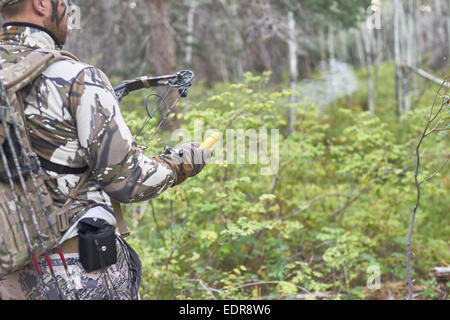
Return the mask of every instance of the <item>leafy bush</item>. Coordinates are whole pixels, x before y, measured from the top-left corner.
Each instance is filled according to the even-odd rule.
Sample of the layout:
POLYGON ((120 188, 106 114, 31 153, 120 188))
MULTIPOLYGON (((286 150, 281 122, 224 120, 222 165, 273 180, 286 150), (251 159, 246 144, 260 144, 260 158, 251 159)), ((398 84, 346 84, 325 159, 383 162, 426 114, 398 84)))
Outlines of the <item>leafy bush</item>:
MULTIPOLYGON (((258 76, 247 74, 244 82, 237 84, 218 84, 211 89, 194 87, 190 99, 183 106, 183 127, 193 133, 195 121, 202 120, 206 127, 220 130, 264 128, 280 130, 280 166, 275 175, 261 175, 262 163, 237 165, 224 162, 208 165, 201 174, 150 202, 131 205, 126 208, 126 217, 134 232, 128 240, 139 253, 143 263, 143 282, 140 295, 145 299, 234 299, 295 298, 298 294, 328 292, 335 298, 365 299, 364 289, 368 277, 367 268, 377 264, 382 272, 382 282, 405 281, 405 266, 406 240, 411 210, 416 200, 413 177, 415 145, 425 124, 424 120, 429 111, 427 104, 420 105, 402 121, 395 119, 395 96, 382 93, 388 89, 380 82, 377 95, 383 104, 375 115, 342 105, 321 115, 313 104, 305 103, 293 105, 289 103, 290 90, 276 91, 268 86, 268 74, 258 76), (295 106, 297 121, 295 133, 287 137, 286 120, 288 106, 295 106)), ((448 211, 446 197, 448 186, 447 170, 428 182, 424 189, 413 240, 415 277, 425 279, 430 268, 449 261, 450 255, 447 242, 450 231, 449 223, 442 223, 448 211)), ((424 149, 424 174, 432 171, 448 152, 448 140, 436 135, 428 140, 424 149)), ((145 112, 132 106, 141 105, 145 97, 141 93, 124 100, 123 114, 133 133, 138 131, 145 112)), ((160 153, 163 144, 170 144, 167 131, 151 144, 148 155, 160 153)), ((364 94, 353 97, 352 105, 363 105, 364 94)), ((391 68, 385 66, 378 77, 390 77, 391 68)))

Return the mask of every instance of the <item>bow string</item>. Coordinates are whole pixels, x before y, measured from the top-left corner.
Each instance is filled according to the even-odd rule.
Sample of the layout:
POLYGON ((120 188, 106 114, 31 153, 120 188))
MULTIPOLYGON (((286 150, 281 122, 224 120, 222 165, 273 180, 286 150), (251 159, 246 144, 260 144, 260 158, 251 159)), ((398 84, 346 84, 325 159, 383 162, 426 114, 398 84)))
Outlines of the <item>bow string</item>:
POLYGON ((126 81, 114 87, 115 94, 119 102, 126 96, 133 91, 159 87, 166 87, 165 91, 161 94, 157 93, 153 93, 147 96, 145 100, 145 108, 147 116, 143 124, 134 138, 136 138, 141 135, 148 124, 154 117, 155 111, 160 111, 162 119, 156 127, 154 127, 150 133, 145 145, 139 147, 143 150, 146 150, 150 141, 152 140, 155 134, 162 126, 169 116, 180 99, 181 98, 186 98, 188 94, 188 90, 195 76, 194 72, 190 70, 182 70, 176 73, 167 75, 148 77, 141 77, 126 81), (167 100, 172 90, 177 90, 177 96, 174 102, 169 106, 167 100), (157 101, 153 108, 150 104, 150 98, 155 97, 157 101))

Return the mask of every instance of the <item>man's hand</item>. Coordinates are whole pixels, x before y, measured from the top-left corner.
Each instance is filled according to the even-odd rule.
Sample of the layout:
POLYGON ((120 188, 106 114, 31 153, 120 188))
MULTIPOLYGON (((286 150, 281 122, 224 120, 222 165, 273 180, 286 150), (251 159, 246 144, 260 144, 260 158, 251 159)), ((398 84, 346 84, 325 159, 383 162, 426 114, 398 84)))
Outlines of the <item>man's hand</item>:
POLYGON ((169 154, 161 155, 161 159, 166 162, 170 162, 171 166, 176 170, 177 174, 177 178, 174 186, 180 184, 186 180, 187 178, 192 177, 200 173, 212 155, 212 151, 208 149, 203 149, 199 148, 201 144, 197 142, 195 143, 187 143, 179 145, 174 149, 170 149, 173 151, 169 154))

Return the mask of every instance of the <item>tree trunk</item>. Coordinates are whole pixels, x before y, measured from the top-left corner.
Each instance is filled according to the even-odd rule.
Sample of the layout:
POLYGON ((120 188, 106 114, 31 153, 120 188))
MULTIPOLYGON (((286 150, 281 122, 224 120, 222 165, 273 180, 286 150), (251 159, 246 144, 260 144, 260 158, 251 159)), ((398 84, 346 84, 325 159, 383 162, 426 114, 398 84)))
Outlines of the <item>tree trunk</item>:
POLYGON ((343 61, 347 62, 349 61, 348 56, 347 36, 347 32, 343 30, 340 30, 339 33, 340 51, 340 60, 343 61))
MULTIPOLYGON (((298 78, 298 65, 297 46, 297 42, 295 28, 295 24, 294 15, 291 10, 288 15, 289 35, 288 43, 289 51, 290 73, 290 87, 292 90, 296 90, 296 85, 298 78)), ((295 123, 295 110, 294 106, 289 108, 288 131, 288 135, 292 135, 294 131, 295 123)), ((291 104, 296 102, 297 98, 296 96, 291 96, 290 99, 291 104)))
POLYGON ((400 32, 399 28, 400 20, 400 8, 401 4, 400 0, 394 0, 394 49, 395 63, 396 85, 397 109, 397 117, 401 117, 403 112, 402 81, 401 61, 400 42, 400 32))
POLYGON ((375 103, 374 82, 373 74, 372 51, 372 43, 373 33, 371 29, 364 26, 363 30, 367 63, 368 77, 368 109, 373 115, 375 110, 375 103))
POLYGON ((185 60, 186 66, 191 66, 192 64, 192 48, 194 40, 194 23, 195 13, 197 6, 196 4, 190 4, 189 7, 187 21, 187 36, 186 43, 187 41, 186 51, 186 55, 185 60))
MULTIPOLYGON (((176 45, 174 36, 174 32, 171 27, 169 15, 169 6, 168 1, 160 0, 148 0, 148 5, 151 22, 150 30, 152 47, 152 56, 151 58, 156 71, 159 75, 175 73, 177 71, 176 54, 176 45)), ((165 122, 163 128, 167 130, 174 130, 180 127, 181 121, 177 116, 180 111, 179 107, 176 106, 171 110, 175 117, 165 122)), ((171 90, 167 101, 169 107, 175 102, 178 96, 178 92, 175 90, 171 90)))
POLYGON ((328 33, 328 37, 329 65, 328 63, 331 76, 330 93, 332 97, 332 105, 333 109, 336 109, 336 101, 335 84, 335 80, 334 71, 336 64, 336 60, 335 39, 335 30, 334 28, 331 24, 329 27, 328 33))
MULTIPOLYGON (((437 39, 436 43, 445 43, 446 39, 445 34, 445 28, 442 23, 444 19, 442 18, 446 15, 443 15, 443 9, 440 0, 435 0, 434 3, 435 3, 436 23, 437 25, 435 31, 436 41, 437 39)), ((447 17, 447 21, 449 20, 448 15, 447 17)))
POLYGON ((449 19, 450 13, 450 0, 447 0, 447 35, 447 44, 448 48, 447 55, 447 64, 449 60, 450 62, 450 17, 449 19))
POLYGON ((336 58, 335 41, 335 32, 334 27, 330 25, 329 27, 328 40, 329 62, 335 59, 336 58))
POLYGON ((353 29, 353 32, 355 37, 355 41, 357 54, 361 67, 363 67, 366 65, 364 51, 362 42, 361 37, 360 31, 357 29, 353 29))
POLYGON ((320 29, 319 32, 319 41, 320 53, 321 61, 325 61, 327 60, 326 53, 325 37, 323 29, 320 29))
MULTIPOLYGON (((407 65, 416 66, 414 56, 415 58, 415 49, 414 26, 414 7, 413 0, 409 0, 406 21, 407 23, 405 24, 406 28, 406 61, 407 65)), ((408 68, 404 68, 405 76, 404 75, 405 89, 405 94, 404 111, 405 113, 409 112, 410 108, 411 100, 411 95, 412 91, 416 90, 417 85, 416 84, 417 78, 415 74, 411 74, 410 70, 408 68), (410 85, 412 81, 412 86, 410 85)))
POLYGON ((268 71, 272 70, 272 61, 270 53, 267 47, 267 42, 264 37, 263 31, 257 24, 255 20, 263 18, 261 12, 258 7, 258 3, 251 0, 241 0, 240 3, 241 15, 245 26, 243 34, 244 46, 247 58, 252 66, 252 68, 258 72, 268 71))
MULTIPOLYGON (((376 41, 376 51, 375 55, 376 55, 374 66, 374 73, 375 93, 378 86, 379 73, 380 65, 384 58, 384 52, 383 31, 381 30, 377 30, 375 31, 376 41)), ((386 50, 388 50, 387 47, 386 50)))
MULTIPOLYGON (((416 45, 416 67, 421 67, 422 61, 423 44, 422 31, 422 25, 420 7, 422 3, 422 1, 421 0, 417 0, 415 10, 415 23, 416 45)), ((420 88, 421 86, 421 80, 416 77, 417 81, 417 87, 420 88)))

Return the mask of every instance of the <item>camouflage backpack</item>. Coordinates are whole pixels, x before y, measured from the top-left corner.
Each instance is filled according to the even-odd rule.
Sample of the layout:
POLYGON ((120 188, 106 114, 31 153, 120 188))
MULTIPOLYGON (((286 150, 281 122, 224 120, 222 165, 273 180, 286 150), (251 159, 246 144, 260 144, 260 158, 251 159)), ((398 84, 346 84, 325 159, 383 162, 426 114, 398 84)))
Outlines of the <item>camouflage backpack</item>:
MULTIPOLYGON (((54 248, 61 236, 58 226, 58 219, 63 211, 68 209, 72 201, 71 196, 62 209, 56 208, 44 182, 45 175, 40 165, 37 155, 33 152, 25 123, 24 107, 21 96, 21 91, 40 75, 53 63, 60 60, 74 58, 67 52, 37 49, 32 51, 23 59, 0 70, 0 217, 0 276, 12 272, 33 261, 36 266, 36 257, 54 248)), ((85 179, 86 173, 74 191, 75 194, 85 179)))

